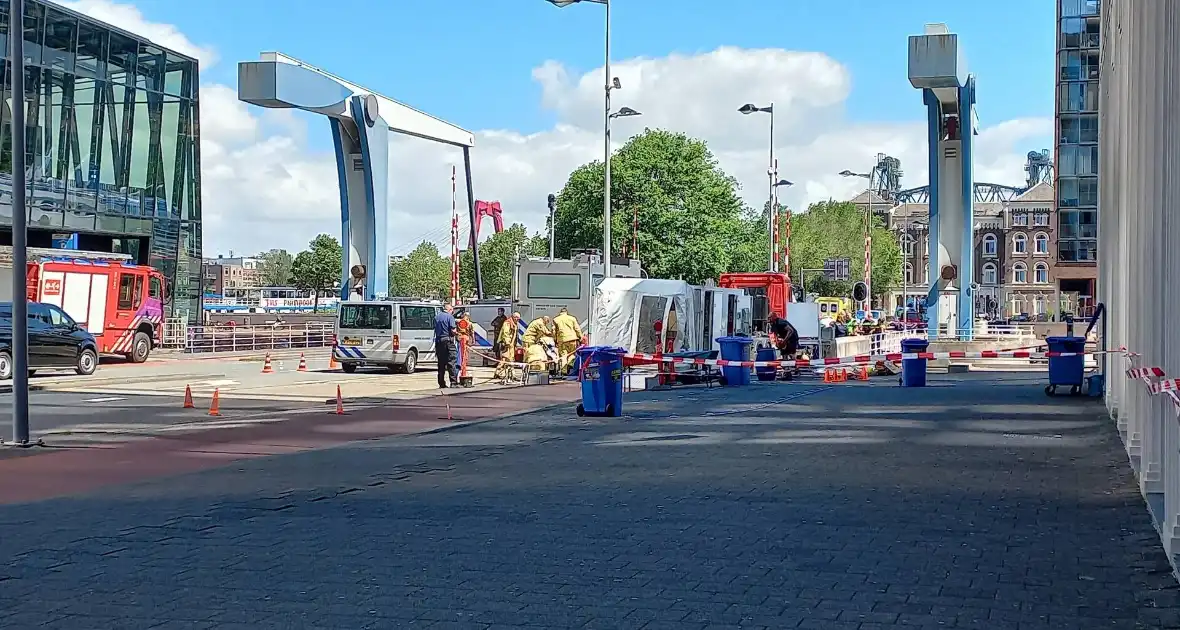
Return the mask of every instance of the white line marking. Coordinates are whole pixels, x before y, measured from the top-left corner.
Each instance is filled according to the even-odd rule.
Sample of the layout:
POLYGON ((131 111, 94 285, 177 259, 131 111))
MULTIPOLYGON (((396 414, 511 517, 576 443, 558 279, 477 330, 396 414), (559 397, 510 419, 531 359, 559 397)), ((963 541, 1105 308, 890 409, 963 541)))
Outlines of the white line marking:
POLYGON ((126 400, 128 399, 125 397, 105 397, 101 398, 97 398, 89 399, 83 401, 89 403, 97 403, 112 402, 126 400))

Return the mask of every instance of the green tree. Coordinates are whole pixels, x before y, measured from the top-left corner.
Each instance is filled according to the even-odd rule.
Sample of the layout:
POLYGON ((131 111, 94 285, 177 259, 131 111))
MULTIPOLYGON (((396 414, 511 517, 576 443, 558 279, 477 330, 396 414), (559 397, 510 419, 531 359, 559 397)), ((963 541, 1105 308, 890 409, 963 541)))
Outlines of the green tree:
POLYGON ((283 249, 273 249, 259 254, 260 266, 260 282, 267 287, 285 287, 291 282, 294 259, 290 253, 283 249))
MULTIPOLYGON (((548 256, 548 238, 540 234, 530 237, 525 226, 519 223, 512 225, 501 232, 494 234, 479 244, 479 254, 485 297, 511 297, 512 281, 518 255, 548 256)), ((468 249, 461 252, 460 263, 460 278, 462 293, 467 296, 473 296, 475 289, 474 266, 472 252, 468 249)))
MULTIPOLYGON (((809 293, 832 296, 850 297, 853 284, 864 277, 864 211, 852 203, 828 201, 811 205, 807 212, 794 214, 792 218, 791 255, 790 259, 792 282, 800 285, 804 269, 822 269, 827 258, 846 258, 850 260, 851 272, 849 281, 828 281, 818 272, 807 273, 806 288, 809 293)), ((896 237, 884 226, 878 217, 874 217, 872 225, 872 266, 871 287, 875 296, 879 296, 901 281, 901 253, 896 237)))
POLYGON ((389 266, 389 293, 394 296, 442 299, 450 298, 451 272, 451 260, 442 256, 435 244, 423 241, 405 257, 392 261, 389 266))
POLYGON ((293 284, 297 287, 315 291, 317 311, 319 297, 337 285, 341 278, 343 263, 343 253, 341 245, 334 237, 326 234, 320 234, 311 241, 307 250, 300 252, 293 260, 290 273, 293 284))
MULTIPOLYGON (((634 236, 645 268, 653 278, 679 278, 696 284, 726 271, 746 271, 753 264, 748 240, 752 235, 751 221, 738 194, 739 183, 720 169, 716 159, 703 141, 678 133, 661 130, 648 130, 632 138, 612 158, 612 227, 614 254, 628 250, 634 236)), ((602 248, 603 163, 595 162, 581 166, 574 171, 558 196, 556 214, 556 255, 566 259, 574 249, 602 248)))

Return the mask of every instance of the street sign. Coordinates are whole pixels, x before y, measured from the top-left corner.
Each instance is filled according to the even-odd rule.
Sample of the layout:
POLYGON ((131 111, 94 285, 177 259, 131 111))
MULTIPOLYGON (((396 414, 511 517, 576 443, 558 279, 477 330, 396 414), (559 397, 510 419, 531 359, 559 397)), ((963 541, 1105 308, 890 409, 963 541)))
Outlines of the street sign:
POLYGON ((834 281, 844 281, 849 279, 850 275, 851 267, 849 258, 829 258, 824 260, 824 277, 829 280, 834 281))

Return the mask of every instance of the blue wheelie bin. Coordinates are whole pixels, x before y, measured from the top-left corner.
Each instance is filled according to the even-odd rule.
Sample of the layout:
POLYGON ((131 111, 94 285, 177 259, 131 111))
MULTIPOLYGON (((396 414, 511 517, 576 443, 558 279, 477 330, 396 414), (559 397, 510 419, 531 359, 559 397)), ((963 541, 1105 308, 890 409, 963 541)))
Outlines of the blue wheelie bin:
MULTIPOLYGON (((775 381, 777 377, 778 368, 774 367, 755 367, 755 373, 758 381, 775 381)), ((767 361, 773 361, 778 358, 776 349, 770 346, 757 348, 755 360, 760 362, 767 361)))
POLYGON ((1057 386, 1069 386, 1071 395, 1078 395, 1084 382, 1084 354, 1086 341, 1084 337, 1068 336, 1047 337, 1046 342, 1049 353, 1078 353, 1074 356, 1048 357, 1049 384, 1045 388, 1046 395, 1055 395, 1057 386))
MULTIPOLYGON (((716 339, 720 346, 720 356, 722 360, 739 361, 749 361, 749 348, 753 342, 753 338, 740 336, 725 336, 716 339)), ((731 387, 746 386, 750 384, 751 367, 727 366, 722 368, 722 385, 731 387)))
POLYGON ((607 416, 618 417, 622 415, 623 393, 622 359, 626 352, 623 348, 600 346, 588 346, 577 349, 579 364, 578 377, 581 384, 582 399, 575 409, 578 416, 607 416))
MULTIPOLYGON (((902 387, 925 387, 927 378, 927 358, 903 358, 901 362, 901 373, 899 382, 902 387)), ((920 353, 926 352, 929 346, 928 340, 919 338, 910 338, 901 340, 901 352, 905 354, 920 353)))

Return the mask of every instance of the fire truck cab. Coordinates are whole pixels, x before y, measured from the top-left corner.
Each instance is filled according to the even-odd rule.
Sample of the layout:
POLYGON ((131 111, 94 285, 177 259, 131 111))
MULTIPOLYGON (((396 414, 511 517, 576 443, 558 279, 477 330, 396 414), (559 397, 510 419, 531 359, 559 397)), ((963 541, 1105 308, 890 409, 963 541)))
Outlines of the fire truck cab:
POLYGON ((790 277, 785 273, 763 272, 739 273, 721 273, 718 285, 724 288, 743 289, 753 297, 753 322, 755 330, 766 332, 767 320, 770 312, 786 318, 788 305, 792 300, 792 289, 790 277))
POLYGON ((160 272, 149 266, 131 264, 124 261, 80 258, 43 258, 27 264, 27 300, 57 305, 95 337, 100 353, 121 355, 136 363, 144 362, 162 337, 163 307, 168 292, 166 280, 160 272))

